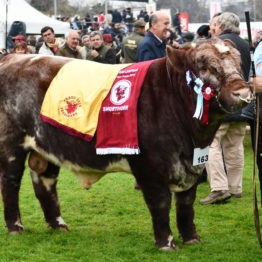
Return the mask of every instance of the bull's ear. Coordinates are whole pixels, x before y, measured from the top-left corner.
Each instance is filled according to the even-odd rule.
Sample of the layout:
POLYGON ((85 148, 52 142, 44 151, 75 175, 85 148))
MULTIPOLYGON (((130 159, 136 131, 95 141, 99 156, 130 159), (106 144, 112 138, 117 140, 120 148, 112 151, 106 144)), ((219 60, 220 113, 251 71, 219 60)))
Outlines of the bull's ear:
POLYGON ((178 48, 173 48, 169 46, 166 47, 167 55, 171 64, 176 67, 177 70, 183 70, 186 66, 187 63, 186 54, 189 51, 187 50, 192 48, 188 47, 178 48))
POLYGON ((224 39, 226 40, 223 40, 225 44, 225 45, 230 46, 236 48, 236 47, 235 43, 228 39, 224 39))
POLYGON ((167 45, 166 48, 167 55, 170 56, 172 53, 173 48, 167 45))

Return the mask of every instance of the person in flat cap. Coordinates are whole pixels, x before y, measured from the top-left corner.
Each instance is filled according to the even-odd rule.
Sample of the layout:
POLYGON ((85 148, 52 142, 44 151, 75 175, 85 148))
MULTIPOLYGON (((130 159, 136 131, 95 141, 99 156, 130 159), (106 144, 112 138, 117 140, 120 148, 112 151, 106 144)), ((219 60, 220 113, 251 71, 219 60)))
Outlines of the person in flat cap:
POLYGON ((195 41, 196 42, 197 42, 205 40, 210 37, 209 30, 210 32, 210 28, 209 25, 202 25, 197 29, 196 36, 197 34, 195 41))
POLYGON ((194 33, 190 32, 183 32, 182 34, 182 38, 184 41, 185 42, 181 45, 186 46, 191 46, 193 42, 195 36, 194 33))
POLYGON ((140 20, 136 20, 134 23, 134 27, 137 28, 145 28, 146 22, 142 19, 138 19, 140 20))
POLYGON ((210 28, 209 25, 201 25, 198 29, 197 31, 197 35, 202 38, 208 38, 209 36, 209 32, 210 28))
POLYGON ((146 32, 145 28, 146 24, 144 20, 143 19, 139 19, 135 21, 134 26, 134 32, 133 32, 126 37, 124 38, 123 42, 122 51, 122 55, 125 63, 132 63, 137 62, 136 59, 137 48, 139 44, 140 44, 144 37, 146 32))

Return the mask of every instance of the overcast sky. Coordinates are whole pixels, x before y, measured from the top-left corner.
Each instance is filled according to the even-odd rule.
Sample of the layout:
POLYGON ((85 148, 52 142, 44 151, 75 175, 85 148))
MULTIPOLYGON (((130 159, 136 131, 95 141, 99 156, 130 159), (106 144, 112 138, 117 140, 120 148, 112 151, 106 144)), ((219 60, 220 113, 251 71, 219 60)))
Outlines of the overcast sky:
POLYGON ((104 2, 104 0, 69 0, 70 5, 71 4, 76 4, 74 3, 79 4, 88 4, 95 3, 104 2))
MULTIPOLYGON (((109 1, 111 2, 111 6, 113 6, 113 8, 117 8, 121 7, 123 8, 127 7, 138 8, 144 8, 146 4, 147 3, 139 2, 132 2, 114 1, 109 1)), ((79 6, 89 4, 89 5, 94 3, 95 4, 100 3, 104 3, 105 0, 68 0, 71 5, 76 4, 76 6, 79 6)))

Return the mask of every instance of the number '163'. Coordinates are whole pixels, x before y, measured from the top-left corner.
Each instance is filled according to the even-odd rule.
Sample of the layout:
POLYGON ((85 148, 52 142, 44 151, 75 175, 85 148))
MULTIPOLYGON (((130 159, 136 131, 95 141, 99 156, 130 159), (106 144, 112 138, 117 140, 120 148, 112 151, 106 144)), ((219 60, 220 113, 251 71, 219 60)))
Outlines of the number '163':
POLYGON ((206 156, 198 157, 198 163, 201 164, 199 163, 204 163, 208 161, 208 155, 204 155, 206 156))

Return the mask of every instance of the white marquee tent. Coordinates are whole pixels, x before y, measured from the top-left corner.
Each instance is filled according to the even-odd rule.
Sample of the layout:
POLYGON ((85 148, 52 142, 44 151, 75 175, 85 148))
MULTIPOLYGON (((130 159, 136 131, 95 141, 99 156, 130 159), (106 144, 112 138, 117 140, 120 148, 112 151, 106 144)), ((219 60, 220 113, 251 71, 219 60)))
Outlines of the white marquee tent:
POLYGON ((0 0, 0 48, 5 47, 6 27, 6 20, 7 22, 7 31, 8 33, 11 26, 14 21, 23 21, 26 25, 26 34, 40 34, 40 30, 45 26, 49 26, 53 27, 56 34, 64 34, 68 31, 70 27, 69 23, 56 20, 45 15, 34 8, 24 0, 0 0))

